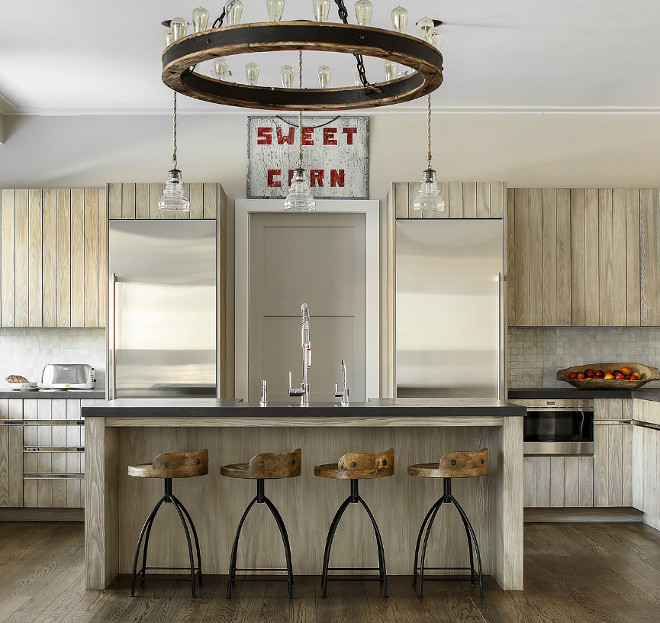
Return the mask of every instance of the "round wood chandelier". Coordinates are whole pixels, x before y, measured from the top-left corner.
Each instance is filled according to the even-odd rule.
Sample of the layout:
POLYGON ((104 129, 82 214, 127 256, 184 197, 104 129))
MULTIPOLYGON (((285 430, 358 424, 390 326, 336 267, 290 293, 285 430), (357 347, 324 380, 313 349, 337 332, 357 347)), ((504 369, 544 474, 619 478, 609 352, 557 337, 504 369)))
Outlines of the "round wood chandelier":
POLYGON ((430 94, 442 84, 442 55, 434 45, 415 36, 368 26, 345 23, 312 22, 304 21, 250 23, 243 25, 232 25, 201 31, 176 40, 165 49, 162 56, 162 81, 176 92, 198 99, 225 105, 257 109, 280 110, 332 110, 359 109, 385 106, 408 101, 430 94), (205 61, 248 53, 283 51, 289 50, 336 52, 355 55, 360 68, 361 56, 375 57, 407 66, 411 71, 403 76, 369 85, 362 71, 362 85, 345 87, 312 89, 284 88, 244 84, 209 77, 195 71, 197 65, 205 61))

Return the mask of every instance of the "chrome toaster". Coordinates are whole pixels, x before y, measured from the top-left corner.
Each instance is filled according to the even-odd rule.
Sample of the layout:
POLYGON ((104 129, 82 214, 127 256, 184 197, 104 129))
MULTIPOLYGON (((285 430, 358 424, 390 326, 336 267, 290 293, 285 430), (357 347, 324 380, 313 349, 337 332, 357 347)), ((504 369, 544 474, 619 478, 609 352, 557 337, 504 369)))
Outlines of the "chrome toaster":
POLYGON ((95 384, 95 372, 94 368, 87 364, 46 364, 43 369, 40 387, 44 389, 93 389, 95 384))

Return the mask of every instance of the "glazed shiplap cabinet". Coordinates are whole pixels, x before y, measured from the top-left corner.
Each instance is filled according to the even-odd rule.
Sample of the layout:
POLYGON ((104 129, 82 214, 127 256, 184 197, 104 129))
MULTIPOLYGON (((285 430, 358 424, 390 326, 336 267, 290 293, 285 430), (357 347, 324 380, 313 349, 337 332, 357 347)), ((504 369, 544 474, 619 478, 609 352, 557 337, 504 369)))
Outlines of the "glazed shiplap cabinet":
POLYGON ((508 233, 508 324, 515 326, 660 326, 660 241, 659 189, 509 188, 507 201, 508 233))
POLYGON ((105 293, 105 265, 103 247, 106 235, 106 204, 105 189, 3 189, 0 198, 0 325, 5 327, 102 327, 102 312, 105 293))

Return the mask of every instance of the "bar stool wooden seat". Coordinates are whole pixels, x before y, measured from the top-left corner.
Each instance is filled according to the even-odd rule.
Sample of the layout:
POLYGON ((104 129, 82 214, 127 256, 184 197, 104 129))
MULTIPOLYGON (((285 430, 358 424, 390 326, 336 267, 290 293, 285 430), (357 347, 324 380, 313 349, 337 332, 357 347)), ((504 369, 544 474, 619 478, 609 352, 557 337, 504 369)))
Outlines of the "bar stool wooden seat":
POLYGON ((324 554, 322 577, 322 597, 326 597, 329 571, 348 571, 352 570, 367 571, 379 571, 378 577, 372 578, 378 580, 383 590, 383 597, 387 597, 387 579, 385 557, 382 539, 377 523, 370 509, 359 493, 358 484, 360 479, 371 479, 392 476, 394 472, 394 448, 382 453, 349 453, 342 456, 336 464, 327 464, 315 466, 314 471, 315 477, 350 480, 351 488, 351 493, 341 505, 337 511, 331 523, 327 536, 324 554), (332 545, 337 528, 342 517, 349 505, 360 503, 370 519, 373 528, 377 544, 379 564, 377 568, 364 567, 340 567, 330 568, 329 564, 332 545))
MULTIPOLYGON (((454 504, 463 522, 468 542, 470 561, 470 567, 440 567, 426 568, 426 570, 451 571, 470 571, 471 585, 475 585, 475 577, 474 554, 476 553, 478 569, 478 576, 481 598, 484 594, 481 557, 478 542, 472 525, 467 515, 452 493, 451 485, 452 478, 466 478, 482 476, 488 474, 488 448, 476 452, 460 451, 446 453, 441 459, 439 463, 418 464, 409 466, 408 471, 409 475, 427 478, 443 478, 444 490, 443 494, 429 510, 425 517, 418 534, 415 551, 413 579, 413 587, 417 582, 417 577, 419 572, 418 596, 422 598, 427 544, 433 523, 442 504, 454 504), (425 531, 420 563, 418 567, 419 550, 423 532, 425 531)), ((440 577, 438 579, 452 579, 440 577)))
MULTIPOLYGON (((241 518, 236 531, 231 553, 227 593, 227 597, 231 598, 232 589, 235 584, 237 571, 243 572, 256 571, 287 572, 288 596, 292 599, 294 586, 290 544, 285 525, 276 507, 265 495, 263 482, 267 479, 279 479, 297 477, 301 475, 301 448, 289 453, 267 453, 256 455, 247 463, 225 465, 221 469, 221 474, 226 477, 256 480, 257 488, 256 495, 247 506, 241 518), (255 504, 265 504, 272 514, 280 532, 285 552, 286 569, 241 568, 237 569, 237 553, 242 527, 250 511, 255 504)), ((244 580, 250 578, 243 576, 244 580)))
POLYGON ((147 567, 147 554, 150 535, 154 520, 159 510, 164 503, 171 503, 176 510, 183 527, 187 541, 190 565, 189 569, 192 593, 192 597, 196 597, 195 582, 195 571, 197 571, 199 585, 202 586, 201 556, 197 532, 189 512, 177 497, 172 494, 172 479, 177 478, 189 478, 201 476, 208 474, 208 449, 195 452, 168 452, 160 454, 149 464, 128 465, 128 476, 143 478, 164 478, 164 494, 156 504, 145 521, 139 536, 134 558, 130 596, 134 596, 137 574, 141 575, 141 587, 145 584, 146 570, 153 570, 165 571, 188 570, 188 567, 147 567), (138 560, 143 540, 144 544, 141 570, 137 569, 138 560), (197 557, 197 566, 195 566, 190 531, 193 535, 197 557))

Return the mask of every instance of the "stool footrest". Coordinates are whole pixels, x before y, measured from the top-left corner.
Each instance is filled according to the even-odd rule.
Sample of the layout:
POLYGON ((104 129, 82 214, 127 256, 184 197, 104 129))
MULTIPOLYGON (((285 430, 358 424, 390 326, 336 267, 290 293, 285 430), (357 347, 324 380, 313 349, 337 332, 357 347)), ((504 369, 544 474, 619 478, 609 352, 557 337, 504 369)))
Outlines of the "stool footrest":
POLYGON ((380 567, 328 567, 326 571, 380 571, 380 567))
POLYGON ((256 572, 279 572, 288 573, 288 568, 235 568, 234 571, 249 572, 249 571, 256 572))

